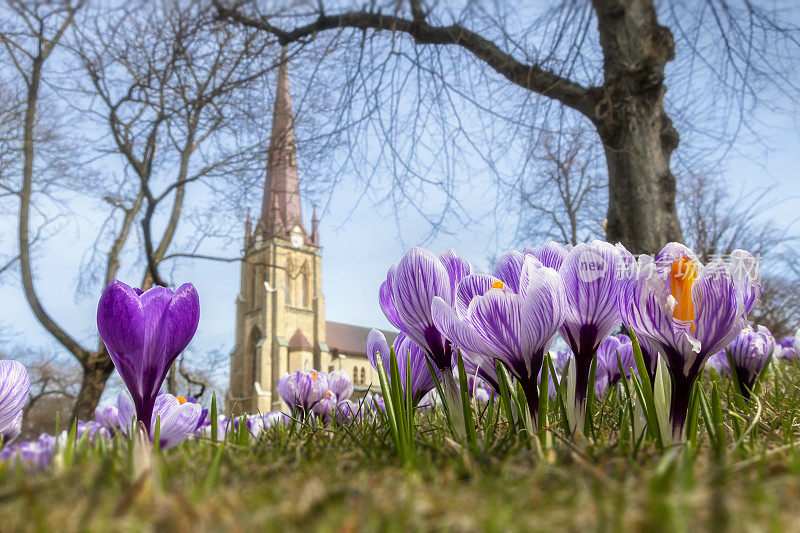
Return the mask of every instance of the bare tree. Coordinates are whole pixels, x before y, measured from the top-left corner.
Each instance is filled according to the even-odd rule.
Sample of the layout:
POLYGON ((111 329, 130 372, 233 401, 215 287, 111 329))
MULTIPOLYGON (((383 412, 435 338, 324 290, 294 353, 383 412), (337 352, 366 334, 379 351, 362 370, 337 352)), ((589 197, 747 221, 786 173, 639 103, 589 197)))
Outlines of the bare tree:
POLYGON ((781 223, 763 215, 777 203, 769 194, 769 189, 750 191, 741 191, 735 196, 724 177, 714 172, 693 172, 680 178, 679 211, 684 224, 688 244, 704 263, 716 258, 723 258, 737 248, 747 249, 757 256, 760 264, 762 287, 761 303, 749 317, 755 323, 767 326, 776 338, 794 333, 800 321, 800 270, 793 270, 792 266, 798 255, 799 238, 796 232, 796 221, 781 223))
MULTIPOLYGON (((658 5, 652 0, 596 0, 590 3, 568 1, 546 6, 474 1, 460 4, 417 0, 376 2, 350 9, 303 2, 288 4, 214 0, 221 19, 273 35, 281 45, 294 45, 296 51, 322 40, 325 50, 345 43, 353 52, 342 64, 355 74, 348 79, 345 103, 354 103, 362 120, 370 121, 385 140, 396 176, 415 174, 421 179, 428 177, 395 150, 397 142, 410 130, 398 128, 394 116, 408 106, 417 113, 417 125, 426 125, 444 108, 456 126, 440 138, 442 157, 452 158, 454 136, 461 135, 474 153, 499 174, 506 171, 497 167, 509 153, 497 146, 508 145, 508 131, 535 145, 539 118, 559 114, 552 103, 590 122, 602 141, 608 174, 607 239, 622 242, 634 252, 653 252, 668 241, 683 240, 675 203, 676 185, 670 162, 680 140, 672 118, 706 136, 727 143, 749 127, 752 109, 772 104, 764 96, 775 90, 797 96, 798 86, 788 73, 796 62, 800 31, 796 25, 783 22, 781 7, 759 7, 750 2, 664 2, 658 5), (488 115, 506 120, 509 127, 488 143, 471 143, 468 120, 456 102, 471 104, 477 117, 488 115), (707 106, 703 118, 695 118, 683 101, 712 86, 720 104, 707 106), (665 103, 667 67, 673 64, 671 77, 686 90, 665 103), (418 96, 417 102, 395 105, 399 100, 382 94, 402 91, 418 96), (702 121, 711 115, 726 126, 715 129, 702 121), (412 69, 401 72, 391 66, 402 60, 412 69), (738 128, 729 129, 730 116, 738 112, 738 128), (677 47, 684 55, 673 65, 677 47), (483 66, 475 80, 474 63, 483 66), (419 101, 419 96, 433 96, 430 101, 419 101), (497 74, 506 80, 503 87, 497 81, 497 74)), ((416 155, 430 156, 429 151, 416 150, 416 155)))
MULTIPOLYGON (((93 265, 83 285, 94 287, 93 293, 116 277, 122 265, 124 251, 137 221, 141 223, 146 268, 142 283, 145 288, 154 283, 165 284, 158 271, 176 237, 189 184, 223 179, 228 173, 264 172, 255 162, 263 152, 261 132, 240 131, 242 125, 255 111, 253 95, 263 95, 256 86, 272 63, 264 61, 258 32, 244 32, 208 25, 209 19, 199 7, 166 2, 129 9, 88 12, 68 43, 65 36, 83 5, 10 2, 5 14, 11 15, 0 29, 6 56, 27 89, 24 104, 21 186, 13 192, 19 199, 19 266, 24 294, 38 322, 82 365, 83 377, 73 414, 83 419, 90 418, 114 367, 100 338, 94 348, 87 348, 54 320, 37 294, 31 257, 30 213, 42 196, 34 193, 41 173, 33 171, 42 158, 35 138, 45 60, 56 50, 66 58, 75 57, 89 77, 78 102, 72 89, 68 104, 108 128, 112 143, 101 147, 100 158, 121 157, 125 172, 106 182, 99 178, 85 185, 86 190, 102 199, 110 207, 91 256, 93 265), (165 217, 159 214, 158 206, 172 200, 165 217)), ((187 258, 202 253, 194 246, 173 256, 187 258)), ((51 92, 66 91, 60 86, 50 85, 51 92)), ((141 264, 143 255, 135 255, 133 264, 141 264)))
POLYGON ((569 131, 543 135, 534 155, 530 179, 523 181, 520 196, 521 206, 519 236, 527 242, 537 242, 543 240, 551 240, 574 245, 603 235, 604 174, 599 166, 600 156, 597 145, 592 138, 593 133, 580 128, 576 128, 569 131))

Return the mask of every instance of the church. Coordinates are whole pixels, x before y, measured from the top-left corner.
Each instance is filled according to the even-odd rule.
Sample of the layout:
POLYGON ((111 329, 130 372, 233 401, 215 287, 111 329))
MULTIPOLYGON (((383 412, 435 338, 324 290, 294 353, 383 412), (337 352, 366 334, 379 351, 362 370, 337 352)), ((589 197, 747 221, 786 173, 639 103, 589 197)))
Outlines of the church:
MULTIPOLYGON (((231 353, 230 382, 226 400, 226 410, 238 413, 263 413, 284 408, 277 392, 277 382, 283 374, 300 369, 313 369, 325 371, 344 370, 352 378, 356 391, 362 393, 378 384, 378 378, 367 357, 365 343, 370 328, 325 320, 325 300, 322 291, 322 252, 317 214, 313 213, 310 233, 303 222, 296 155, 288 64, 284 53, 278 74, 266 177, 260 214, 254 228, 249 211, 245 221, 244 250, 240 276, 240 290, 236 302, 235 346, 231 353)), ((396 333, 384 332, 391 343, 396 333)))

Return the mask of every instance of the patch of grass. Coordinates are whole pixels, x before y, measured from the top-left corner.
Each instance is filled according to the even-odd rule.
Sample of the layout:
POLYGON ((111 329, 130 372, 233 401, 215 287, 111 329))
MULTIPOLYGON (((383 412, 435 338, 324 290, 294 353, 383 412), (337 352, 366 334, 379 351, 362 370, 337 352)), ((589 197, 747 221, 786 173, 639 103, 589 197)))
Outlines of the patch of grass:
POLYGON ((772 365, 756 401, 747 404, 737 397, 729 381, 707 376, 703 387, 712 399, 712 380, 719 387, 724 445, 712 446, 701 415, 700 438, 694 447, 679 447, 660 452, 650 443, 631 446, 623 387, 618 388, 596 405, 594 440, 574 442, 561 435, 556 403, 551 401, 551 448, 541 448, 536 440, 509 431, 506 419, 488 420, 487 410, 479 411, 477 448, 469 451, 449 439, 437 414, 421 412, 416 415, 416 459, 413 467, 402 465, 385 421, 359 421, 347 427, 274 427, 245 446, 197 439, 158 453, 142 468, 126 439, 117 436, 108 446, 98 447, 78 442, 67 464, 60 455, 47 471, 27 471, 18 465, 0 467, 0 523, 3 531, 32 530, 175 530, 386 531, 430 530, 439 531, 584 531, 777 530, 794 529, 800 510, 800 458, 796 446, 800 408, 800 368, 794 364, 772 365))

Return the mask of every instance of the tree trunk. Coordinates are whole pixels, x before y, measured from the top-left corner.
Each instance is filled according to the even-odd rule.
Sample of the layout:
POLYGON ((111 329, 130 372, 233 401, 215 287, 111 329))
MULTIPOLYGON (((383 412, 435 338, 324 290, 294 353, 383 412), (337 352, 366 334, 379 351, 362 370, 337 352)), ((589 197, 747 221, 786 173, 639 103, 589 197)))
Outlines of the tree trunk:
POLYGON ((632 253, 656 253, 666 242, 683 240, 675 202, 676 182, 670 168, 671 153, 677 148, 679 137, 664 109, 664 72, 666 64, 674 58, 674 42, 670 30, 658 24, 653 0, 594 0, 604 61, 604 83, 593 121, 604 144, 609 177, 609 202, 606 231, 608 240, 622 242, 632 253))
POLYGON ((99 402, 107 381, 114 369, 114 365, 104 347, 100 352, 93 352, 83 363, 83 378, 80 391, 73 409, 73 419, 88 420, 92 420, 94 416, 94 412, 99 402))

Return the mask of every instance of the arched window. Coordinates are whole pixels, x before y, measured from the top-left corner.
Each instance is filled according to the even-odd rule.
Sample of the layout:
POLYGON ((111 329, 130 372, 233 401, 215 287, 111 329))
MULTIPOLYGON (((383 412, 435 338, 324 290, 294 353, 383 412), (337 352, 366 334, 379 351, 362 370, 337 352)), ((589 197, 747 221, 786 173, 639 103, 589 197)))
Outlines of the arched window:
POLYGON ((362 367, 361 370, 360 374, 361 378, 361 385, 366 384, 366 376, 365 367, 362 367))
POLYGON ((243 388, 244 394, 248 394, 254 387, 254 382, 259 380, 259 358, 260 352, 258 343, 263 336, 258 328, 254 328, 251 332, 248 343, 249 349, 245 354, 249 355, 249 368, 246 366, 246 362, 243 362, 244 385, 243 388))
POLYGON ((359 384, 358 377, 358 371, 357 367, 353 367, 353 383, 355 384, 359 384))

